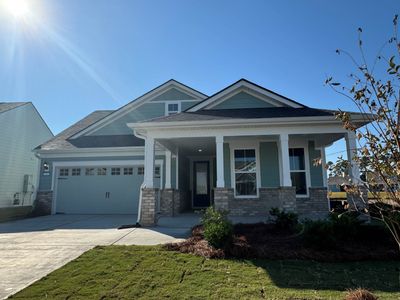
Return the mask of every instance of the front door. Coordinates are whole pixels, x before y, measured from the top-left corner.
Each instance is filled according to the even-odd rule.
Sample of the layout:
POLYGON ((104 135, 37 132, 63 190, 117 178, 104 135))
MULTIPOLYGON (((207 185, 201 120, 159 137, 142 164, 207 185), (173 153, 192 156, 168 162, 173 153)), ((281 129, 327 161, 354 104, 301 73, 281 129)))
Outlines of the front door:
POLYGON ((198 161, 194 163, 193 168, 194 172, 193 181, 193 207, 195 208, 208 207, 210 204, 210 190, 209 181, 210 183, 209 162, 207 161, 198 161))

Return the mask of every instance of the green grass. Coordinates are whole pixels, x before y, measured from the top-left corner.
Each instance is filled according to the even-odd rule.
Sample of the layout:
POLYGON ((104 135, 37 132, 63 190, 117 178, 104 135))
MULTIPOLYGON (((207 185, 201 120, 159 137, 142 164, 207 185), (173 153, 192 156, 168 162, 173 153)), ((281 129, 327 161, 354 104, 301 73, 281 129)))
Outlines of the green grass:
POLYGON ((95 248, 18 293, 12 298, 21 299, 158 299, 164 298, 177 299, 202 299, 206 298, 219 299, 289 299, 343 299, 344 291, 349 288, 364 287, 371 290, 382 299, 400 299, 399 271, 400 262, 319 263, 310 261, 269 260, 208 260, 192 255, 166 251, 158 247, 126 246, 110 246, 95 248))

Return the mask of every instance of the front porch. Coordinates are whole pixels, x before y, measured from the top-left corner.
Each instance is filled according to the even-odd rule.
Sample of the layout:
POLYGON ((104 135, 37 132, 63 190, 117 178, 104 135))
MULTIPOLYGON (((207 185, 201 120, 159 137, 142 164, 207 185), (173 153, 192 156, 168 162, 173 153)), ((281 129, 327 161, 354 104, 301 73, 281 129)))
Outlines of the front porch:
POLYGON ((333 133, 329 134, 287 134, 232 136, 212 136, 153 138, 149 136, 146 139, 145 154, 145 187, 142 191, 141 204, 141 224, 155 224, 159 216, 172 217, 184 212, 192 212, 212 205, 217 209, 228 210, 231 217, 254 217, 268 220, 270 209, 276 207, 286 211, 298 213, 300 217, 313 219, 324 218, 330 210, 327 195, 327 185, 326 172, 322 167, 325 163, 325 147, 334 141, 345 137, 350 156, 354 148, 355 136, 349 133, 333 133), (147 170, 154 170, 154 150, 156 145, 165 150, 165 179, 160 188, 154 188, 153 173, 147 170), (314 160, 321 160, 321 164, 315 165, 314 160))

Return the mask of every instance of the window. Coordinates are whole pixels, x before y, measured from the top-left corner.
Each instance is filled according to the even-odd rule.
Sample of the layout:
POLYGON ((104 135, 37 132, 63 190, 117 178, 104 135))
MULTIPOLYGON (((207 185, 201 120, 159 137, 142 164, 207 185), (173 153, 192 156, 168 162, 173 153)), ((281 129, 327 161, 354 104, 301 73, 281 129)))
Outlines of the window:
POLYGON ((138 167, 138 169, 137 174, 140 175, 144 175, 144 168, 145 167, 142 166, 138 167))
POLYGON ((94 168, 86 168, 85 171, 85 175, 88 176, 92 176, 96 173, 94 173, 94 168))
POLYGON ((180 104, 179 102, 176 102, 172 103, 167 103, 166 105, 167 107, 166 111, 168 112, 165 114, 169 115, 176 114, 180 112, 180 104))
POLYGON ((291 175, 292 186, 296 187, 296 195, 307 195, 306 171, 305 164, 305 156, 303 148, 289 148, 289 156, 291 175))
POLYGON ((103 168, 104 167, 100 168, 97 168, 97 175, 100 176, 105 176, 107 173, 107 168, 103 168))
POLYGON ((69 176, 69 169, 67 168, 61 168, 59 171, 59 176, 69 176))
POLYGON ((111 175, 120 175, 121 171, 121 169, 119 168, 111 168, 111 175))
POLYGON ((156 166, 155 169, 155 173, 154 177, 156 178, 160 178, 160 173, 161 169, 160 171, 160 166, 156 166))
POLYGON ((124 175, 133 175, 133 168, 131 167, 126 167, 128 168, 124 168, 124 175))
POLYGON ((73 168, 71 174, 73 176, 80 176, 81 172, 81 169, 79 168, 73 168))
POLYGON ((255 149, 241 149, 239 150, 234 150, 234 162, 235 184, 235 188, 236 196, 257 196, 256 160, 255 149))

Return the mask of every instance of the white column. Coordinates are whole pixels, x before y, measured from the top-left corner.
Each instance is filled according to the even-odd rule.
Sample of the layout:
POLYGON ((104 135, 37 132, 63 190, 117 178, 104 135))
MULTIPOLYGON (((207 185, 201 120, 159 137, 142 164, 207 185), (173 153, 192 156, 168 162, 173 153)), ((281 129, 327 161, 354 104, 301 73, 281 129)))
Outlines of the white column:
POLYGON ((145 141, 145 156, 144 177, 144 184, 145 182, 147 188, 153 188, 154 182, 154 138, 150 137, 147 137, 145 141))
POLYGON ((328 186, 327 181, 327 171, 325 167, 326 165, 326 156, 325 147, 321 147, 320 149, 321 155, 321 159, 323 180, 323 186, 326 187, 328 186))
POLYGON ((289 139, 288 134, 280 134, 279 139, 279 147, 281 159, 281 185, 285 187, 289 187, 293 185, 292 184, 290 174, 289 150, 289 142, 288 144, 289 139))
POLYGON ((354 132, 350 131, 346 133, 345 138, 346 142, 347 158, 351 165, 351 167, 349 171, 349 175, 351 179, 352 179, 354 183, 360 181, 360 172, 358 164, 354 161, 355 152, 357 151, 356 135, 354 132))
POLYGON ((167 150, 166 151, 165 155, 166 157, 166 168, 165 185, 165 189, 171 189, 171 155, 172 157, 171 151, 167 150))
POLYGON ((216 154, 217 174, 217 180, 216 187, 221 188, 225 187, 224 174, 224 162, 223 143, 223 136, 216 136, 216 154))

